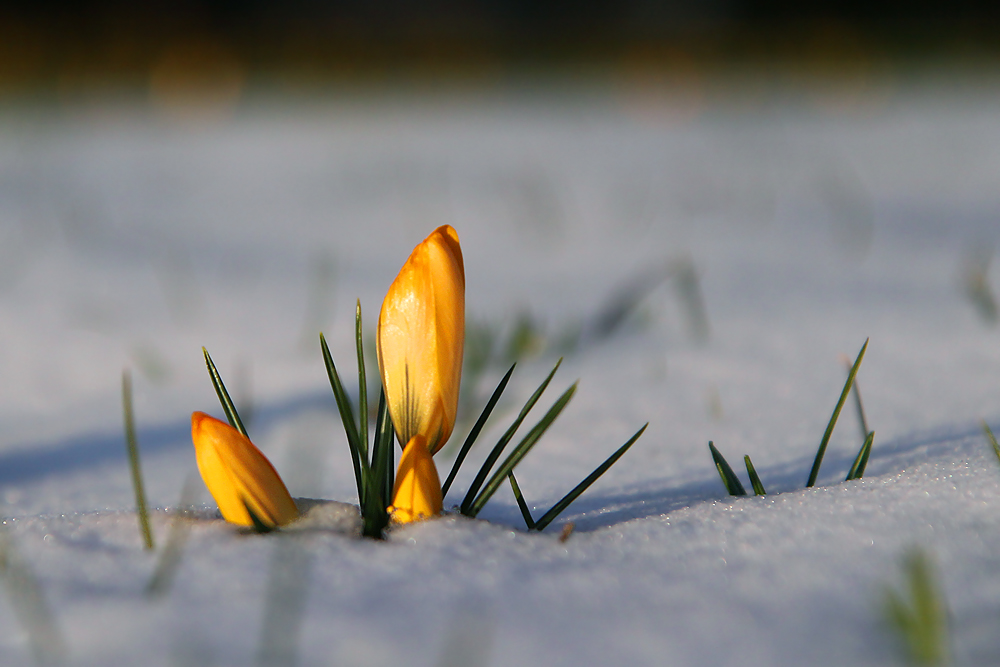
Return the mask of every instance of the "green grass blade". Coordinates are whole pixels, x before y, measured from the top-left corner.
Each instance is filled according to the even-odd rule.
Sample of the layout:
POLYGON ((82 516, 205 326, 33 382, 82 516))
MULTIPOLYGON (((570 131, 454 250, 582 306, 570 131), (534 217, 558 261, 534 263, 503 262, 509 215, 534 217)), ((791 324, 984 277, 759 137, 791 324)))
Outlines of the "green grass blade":
POLYGON ((362 317, 360 300, 358 298, 356 308, 356 343, 359 383, 359 442, 361 446, 361 454, 364 459, 368 459, 367 447, 368 439, 368 409, 366 371, 364 359, 362 332, 362 317))
POLYGON ((512 364, 509 370, 498 385, 462 446, 450 472, 442 488, 442 498, 446 495, 468 453, 484 427, 495 406, 503 392, 511 376, 516 364, 512 364))
POLYGON ((125 436, 137 509, 138 519, 146 550, 154 550, 154 545, 152 531, 149 519, 142 475, 139 449, 135 429, 132 395, 131 374, 126 370, 122 376, 122 395, 125 436))
POLYGON ((745 490, 740 481, 728 463, 719 451, 710 440, 709 445, 710 451, 724 485, 728 493, 733 496, 743 496, 747 495, 745 490))
POLYGON ((391 469, 392 448, 393 442, 392 438, 393 430, 383 389, 380 393, 372 454, 372 477, 376 496, 384 505, 388 506, 388 495, 392 490, 393 475, 391 469))
POLYGON ((744 460, 751 483, 755 495, 761 496, 766 495, 766 491, 753 465, 749 455, 745 455, 744 460))
POLYGON ((207 349, 203 346, 203 352, 210 377, 226 416, 230 424, 242 434, 249 439, 249 436, 240 418, 235 406, 207 349))
POLYGON ((870 432, 862 399, 859 386, 856 379, 853 385, 853 393, 856 411, 857 411, 859 423, 863 437, 866 438, 868 433, 870 432))
POLYGON ((519 508, 524 519, 528 530, 534 530, 536 525, 531 516, 529 508, 528 508, 512 470, 508 475, 508 479, 519 508))
POLYGON ((493 448, 482 465, 467 493, 460 507, 461 513, 467 515, 476 496, 502 452, 512 438, 514 434, 547 387, 562 362, 561 357, 550 373, 528 400, 522 408, 518 416, 493 448))
POLYGON ((866 351, 869 340, 867 338, 852 367, 837 404, 831 416, 818 449, 806 486, 810 488, 814 486, 819 473, 821 463, 831 436, 844 404, 850 392, 866 351))
POLYGON ((365 494, 365 485, 361 462, 361 447, 351 405, 342 384, 324 335, 320 332, 320 339, 323 358, 345 431, 352 458, 360 502, 363 506, 365 494))
POLYGON ((535 523, 535 529, 542 531, 565 510, 570 504, 609 469, 639 438, 648 426, 648 422, 639 429, 626 443, 617 450, 596 469, 552 507, 535 523))
POLYGON ((474 518, 496 491, 502 483, 504 479, 518 464, 537 442, 547 429, 555 420, 571 399, 577 387, 577 383, 573 383, 560 397, 543 417, 506 458, 470 506, 467 515, 474 518))
POLYGON ((994 451, 999 461, 1000 459, 1000 445, 997 440, 986 421, 982 421, 982 425, 984 432, 994 451))
POLYGON ((869 457, 874 437, 874 431, 870 431, 867 435, 844 481, 849 481, 862 478, 865 466, 869 457))

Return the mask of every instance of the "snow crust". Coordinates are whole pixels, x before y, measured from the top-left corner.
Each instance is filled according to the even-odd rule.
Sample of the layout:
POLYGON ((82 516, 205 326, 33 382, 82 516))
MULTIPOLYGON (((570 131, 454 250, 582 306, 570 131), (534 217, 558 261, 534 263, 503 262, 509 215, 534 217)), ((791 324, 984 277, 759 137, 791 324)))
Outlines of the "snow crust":
MULTIPOLYGON (((964 293, 963 281, 1000 239, 1000 117, 995 93, 938 87, 886 93, 851 109, 831 111, 794 98, 748 107, 717 102, 686 118, 671 106, 637 109, 611 93, 513 96, 499 99, 329 99, 298 107, 263 101, 248 104, 231 120, 200 125, 159 119, 126 107, 79 113, 9 111, 0 121, 0 495, 11 552, 34 574, 72 665, 245 665, 258 663, 317 665, 890 665, 900 656, 881 611, 884 586, 900 584, 900 558, 916 545, 931 554, 949 605, 958 663, 1000 662, 1000 466, 981 433, 979 419, 1000 425, 1000 338, 964 293), (588 342, 567 358, 535 416, 579 377, 575 400, 518 470, 518 480, 537 517, 647 421, 651 426, 630 452, 543 534, 527 534, 508 488, 501 489, 476 522, 453 515, 392 532, 386 544, 360 539, 343 513, 322 528, 267 536, 245 535, 222 522, 203 488, 173 583, 159 599, 145 596, 186 478, 196 473, 188 419, 194 409, 221 414, 200 355, 205 344, 239 401, 252 400, 251 434, 297 496, 355 502, 354 476, 315 337, 322 328, 346 377, 351 377, 355 297, 373 326, 383 293, 414 244, 445 222, 459 230, 467 269, 468 318, 505 336, 519 315, 530 312, 548 341, 574 325, 588 326, 621 286, 668 262, 690 262, 698 276, 711 330, 699 341, 674 282, 654 287, 612 337, 588 342), (803 489, 816 447, 846 377, 841 355, 853 356, 871 338, 858 380, 876 444, 864 480, 842 483, 862 439, 852 404, 846 406, 825 458, 818 489, 803 489), (120 371, 132 368, 143 465, 159 551, 142 551, 121 428, 120 371), (714 440, 745 482, 740 459, 750 454, 770 496, 727 497, 705 445, 714 440), (568 520, 576 529, 565 543, 558 536, 568 520)), ((486 451, 558 356, 549 350, 519 365, 500 410, 445 502, 457 505, 486 451)), ((31 645, 9 578, 0 613, 0 663, 32 664, 31 645)), ((476 388, 482 403, 505 368, 496 363, 476 388)))

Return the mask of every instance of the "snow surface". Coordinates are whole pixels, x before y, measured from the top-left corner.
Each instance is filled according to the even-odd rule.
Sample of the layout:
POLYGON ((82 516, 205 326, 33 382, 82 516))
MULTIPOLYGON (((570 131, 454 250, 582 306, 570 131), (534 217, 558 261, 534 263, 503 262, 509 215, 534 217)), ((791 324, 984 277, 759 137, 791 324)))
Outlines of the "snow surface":
MULTIPOLYGON (((33 664, 18 571, 35 576, 70 665, 82 665, 471 665, 891 665, 901 655, 882 615, 883 587, 901 582, 900 559, 915 545, 932 555, 950 608, 956 660, 964 665, 1000 662, 1000 467, 982 435, 978 420, 1000 421, 1000 339, 963 293, 963 278, 1000 240, 1000 102, 995 88, 938 85, 888 91, 849 107, 826 107, 792 96, 752 104, 708 103, 693 116, 686 102, 638 107, 612 91, 469 96, 328 98, 295 105, 266 100, 250 101, 229 120, 201 123, 160 118, 127 105, 63 110, 12 109, 0 118, 0 488, 11 561, 0 608, 0 663, 33 664), (589 326, 621 286, 667 263, 691 262, 699 277, 711 333, 699 341, 673 282, 655 287, 611 338, 591 339, 565 361, 537 414, 578 377, 580 390, 564 414, 518 470, 521 487, 538 516, 648 420, 651 426, 631 451, 543 534, 527 534, 508 488, 501 489, 477 521, 451 516, 394 531, 386 543, 356 539, 346 525, 279 536, 245 536, 219 520, 204 488, 172 586, 158 599, 143 594, 169 533, 170 515, 196 465, 188 436, 191 410, 220 411, 200 355, 207 345, 239 402, 252 400, 251 433, 297 496, 355 501, 353 473, 315 337, 323 329, 342 368, 352 365, 354 299, 374 323, 381 296, 413 245, 444 222, 457 228, 466 254, 468 319, 506 336, 517 317, 529 312, 550 342, 573 325, 589 326), (858 379, 876 441, 864 480, 841 482, 861 442, 856 415, 848 403, 826 455, 819 488, 803 490, 816 447, 846 376, 841 354, 853 358, 867 337, 872 339, 858 379), (142 551, 122 437, 119 372, 133 369, 140 442, 158 552, 142 551), (771 495, 736 499, 726 496, 705 446, 713 439, 735 467, 749 453, 771 495), (577 525, 567 542, 557 539, 566 520, 577 525)), ((480 442, 493 442, 557 357, 551 346, 517 368, 501 413, 480 442)), ((474 452, 445 504, 458 503, 485 451, 474 452)), ((481 403, 504 369, 498 362, 476 387, 481 403)))

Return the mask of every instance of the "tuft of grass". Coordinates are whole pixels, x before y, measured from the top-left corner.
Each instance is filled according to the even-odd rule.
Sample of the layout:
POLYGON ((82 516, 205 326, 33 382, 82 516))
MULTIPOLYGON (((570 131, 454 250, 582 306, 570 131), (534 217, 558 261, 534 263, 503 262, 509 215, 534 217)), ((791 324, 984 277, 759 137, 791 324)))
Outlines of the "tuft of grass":
POLYGON ((139 448, 135 430, 131 378, 129 371, 125 369, 122 376, 122 395, 125 437, 137 509, 140 530, 144 541, 145 550, 154 550, 154 540, 149 519, 142 475, 139 448))
POLYGON ((867 435, 861 447, 845 480, 849 481, 862 478, 868 461, 873 444, 874 436, 874 431, 870 431, 867 435))
POLYGON ((755 495, 761 496, 766 495, 766 491, 754 467, 749 455, 745 455, 744 460, 751 483, 755 495))
POLYGON ((994 452, 1000 461, 1000 445, 997 440, 986 421, 984 419, 981 424, 985 434, 992 447, 994 452))
POLYGON ((728 493, 733 496, 747 496, 746 490, 732 469, 719 450, 715 447, 714 443, 710 440, 709 445, 710 452, 715 463, 723 483, 728 493))
POLYGON ((356 323, 355 332, 358 367, 359 399, 360 408, 356 422, 353 408, 341 380, 324 335, 320 334, 321 349, 328 375, 348 441, 355 473, 362 519, 362 534, 380 540, 389 524, 388 504, 394 481, 393 458, 392 446, 394 438, 394 432, 383 389, 380 395, 374 438, 369 459, 368 438, 367 390, 362 331, 362 312, 359 300, 356 309, 356 323))
POLYGON ((868 345, 870 339, 866 339, 851 369, 837 404, 831 416, 816 454, 812 468, 810 472, 806 486, 808 488, 814 486, 819 473, 821 463, 831 436, 841 411, 853 385, 868 345))
POLYGON ((477 515, 500 486, 506 477, 530 451, 567 405, 575 392, 577 385, 575 382, 562 394, 542 418, 528 433, 507 457, 475 498, 462 513, 473 518, 477 515))
POLYGON ((914 548, 904 557, 902 565, 904 577, 903 591, 899 591, 886 587, 884 595, 884 613, 887 623, 901 642, 910 664, 930 667, 948 665, 950 661, 950 647, 947 607, 930 560, 922 550, 914 548))
POLYGON ((450 472, 448 477, 442 487, 442 498, 446 495, 467 455, 486 423, 504 390, 516 366, 516 362, 509 369, 495 390, 463 444, 450 472))

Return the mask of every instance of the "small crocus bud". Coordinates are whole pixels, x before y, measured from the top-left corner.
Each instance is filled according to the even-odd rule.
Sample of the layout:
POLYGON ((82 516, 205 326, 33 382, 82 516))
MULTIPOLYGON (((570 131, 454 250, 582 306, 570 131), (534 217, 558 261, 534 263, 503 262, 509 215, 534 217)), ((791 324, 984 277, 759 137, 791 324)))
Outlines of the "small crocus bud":
POLYGON ((432 456, 426 445, 425 437, 418 434, 413 437, 405 447, 401 456, 393 490, 393 504, 387 509, 394 522, 401 523, 408 523, 439 515, 442 509, 443 501, 440 482, 432 456))
POLYGON ((243 526, 254 526, 250 511, 268 528, 286 524, 299 517, 298 510, 280 477, 268 460, 245 436, 231 426, 201 412, 193 412, 192 417, 192 436, 198 468, 203 480, 216 502, 225 520, 243 526))
POLYGON ((415 248, 387 292, 379 317, 377 343, 380 370, 390 414, 400 443, 409 443, 415 435, 423 436, 432 455, 445 444, 453 429, 457 408, 463 357, 465 329, 465 284, 463 259, 457 234, 452 227, 445 225, 437 229, 415 248))

